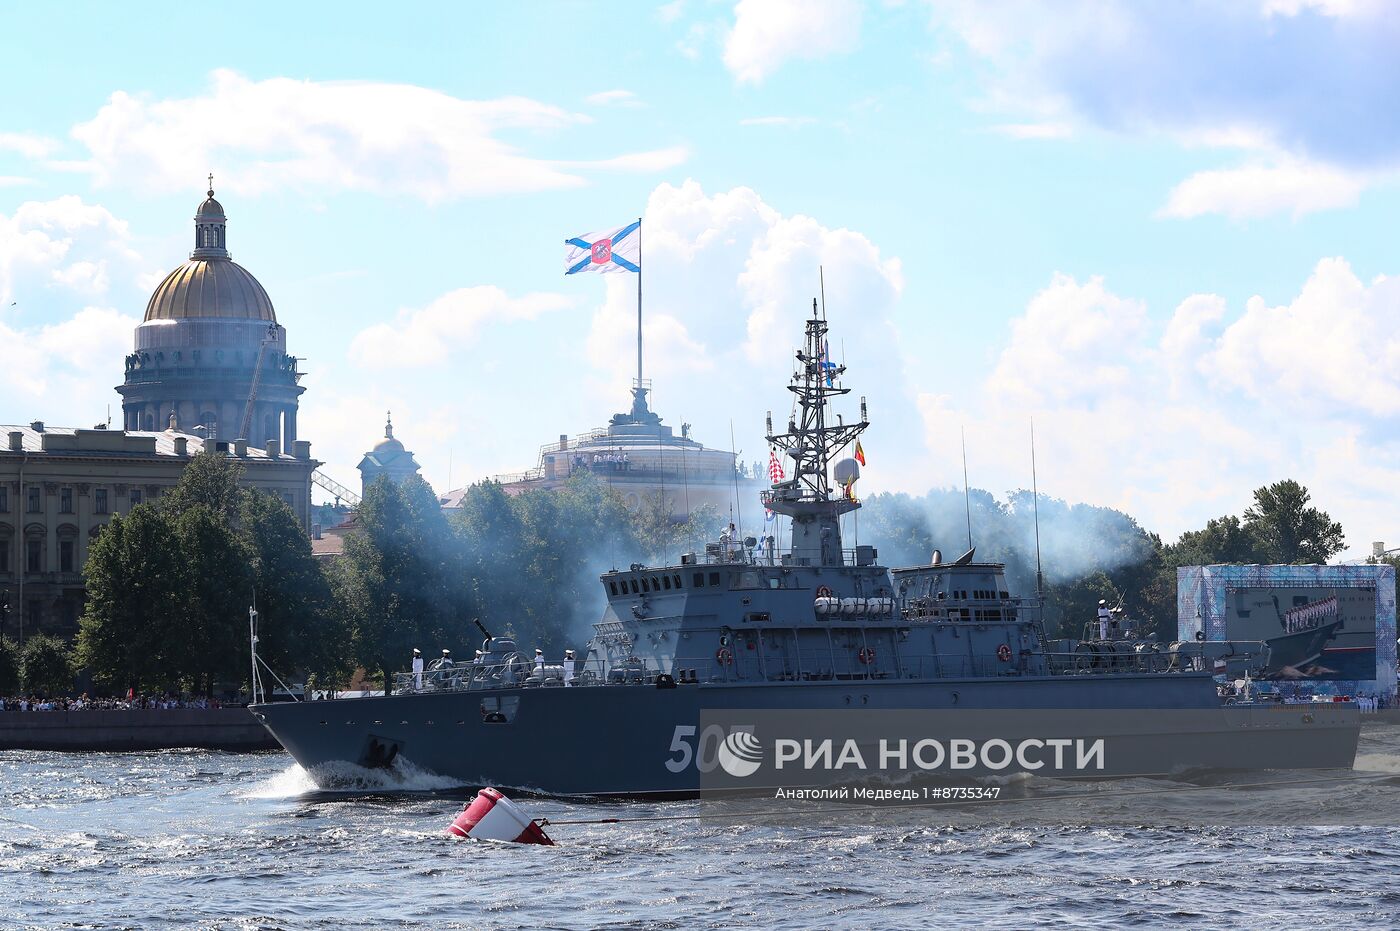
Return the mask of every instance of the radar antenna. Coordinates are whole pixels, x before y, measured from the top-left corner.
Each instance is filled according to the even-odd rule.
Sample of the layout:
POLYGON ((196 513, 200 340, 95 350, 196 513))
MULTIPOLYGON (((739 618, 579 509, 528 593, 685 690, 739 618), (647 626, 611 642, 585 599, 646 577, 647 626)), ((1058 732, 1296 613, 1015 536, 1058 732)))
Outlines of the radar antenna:
POLYGON ((792 478, 775 483, 762 497, 765 506, 792 519, 791 555, 798 564, 828 565, 841 563, 839 516, 860 507, 858 503, 844 495, 833 497, 830 465, 834 454, 854 442, 868 426, 863 398, 860 421, 845 425, 829 411, 832 399, 851 393, 839 382, 847 367, 830 359, 827 325, 814 298, 812 316, 805 324, 804 346, 796 352, 796 366, 789 389, 794 394, 799 412, 790 420, 787 433, 773 434, 770 422, 766 440, 793 461, 792 478))

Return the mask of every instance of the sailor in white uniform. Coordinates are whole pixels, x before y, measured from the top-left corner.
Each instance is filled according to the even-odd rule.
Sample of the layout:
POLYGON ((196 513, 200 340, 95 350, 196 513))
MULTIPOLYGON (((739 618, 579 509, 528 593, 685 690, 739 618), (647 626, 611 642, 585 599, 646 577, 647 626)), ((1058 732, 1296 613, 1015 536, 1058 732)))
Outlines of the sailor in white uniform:
POLYGON ((542 649, 536 647, 534 659, 534 671, 543 681, 545 660, 542 649))
POLYGON ((422 689, 423 681, 424 661, 421 652, 417 647, 413 649, 412 663, 413 687, 415 691, 422 689))
POLYGON ((562 665, 564 674, 563 683, 565 687, 570 687, 574 676, 575 666, 575 655, 573 649, 567 649, 564 658, 562 665))
POLYGON ((1098 609, 1097 613, 1100 638, 1106 641, 1109 637, 1109 629, 1111 613, 1104 599, 1100 599, 1098 603, 1098 609))

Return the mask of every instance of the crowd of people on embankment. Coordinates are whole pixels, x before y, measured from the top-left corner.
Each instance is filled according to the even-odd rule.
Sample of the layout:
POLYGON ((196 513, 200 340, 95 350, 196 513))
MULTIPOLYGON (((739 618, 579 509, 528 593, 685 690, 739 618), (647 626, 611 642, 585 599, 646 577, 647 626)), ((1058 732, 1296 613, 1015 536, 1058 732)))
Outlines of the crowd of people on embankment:
POLYGON ((28 696, 0 697, 0 711, 53 711, 207 709, 223 707, 217 699, 165 695, 130 695, 126 698, 92 697, 85 693, 78 698, 28 696))

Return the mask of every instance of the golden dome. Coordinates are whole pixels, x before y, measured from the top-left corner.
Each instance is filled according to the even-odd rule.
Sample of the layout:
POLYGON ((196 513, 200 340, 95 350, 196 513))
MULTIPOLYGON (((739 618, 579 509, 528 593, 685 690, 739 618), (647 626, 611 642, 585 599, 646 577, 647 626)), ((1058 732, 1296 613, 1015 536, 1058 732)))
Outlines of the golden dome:
POLYGON ((144 321, 175 320, 196 317, 257 320, 276 322, 273 305, 265 290, 252 274, 233 261, 226 259, 191 259, 175 269, 159 285, 148 302, 144 321))

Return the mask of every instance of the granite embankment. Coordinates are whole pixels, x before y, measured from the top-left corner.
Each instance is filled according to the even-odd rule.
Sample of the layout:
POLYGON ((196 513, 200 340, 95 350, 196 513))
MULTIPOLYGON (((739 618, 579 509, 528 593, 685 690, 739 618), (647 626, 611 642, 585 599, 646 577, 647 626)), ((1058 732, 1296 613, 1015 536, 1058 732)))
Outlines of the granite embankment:
POLYGON ((0 750, 110 751, 185 748, 238 751, 275 749, 279 746, 264 727, 243 707, 210 709, 185 708, 165 709, 42 711, 0 711, 0 750))

